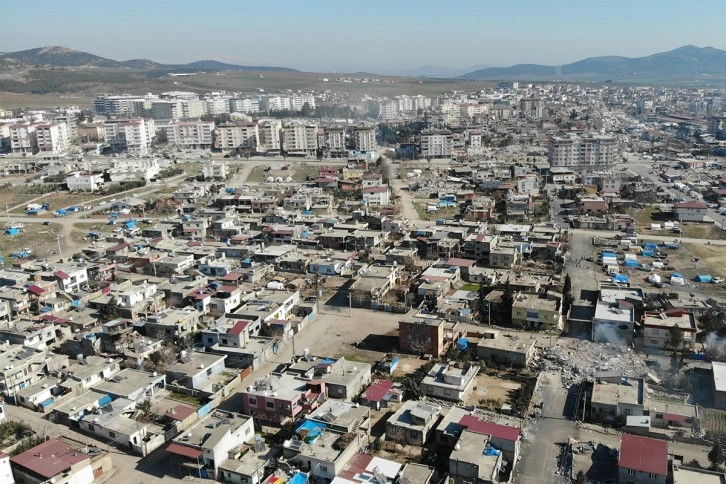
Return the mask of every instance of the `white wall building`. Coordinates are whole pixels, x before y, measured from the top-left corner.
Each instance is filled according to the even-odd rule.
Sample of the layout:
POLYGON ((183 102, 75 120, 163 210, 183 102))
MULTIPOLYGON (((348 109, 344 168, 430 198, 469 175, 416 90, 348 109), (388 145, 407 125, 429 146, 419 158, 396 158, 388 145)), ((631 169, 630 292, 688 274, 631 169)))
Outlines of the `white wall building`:
POLYGON ((281 138, 282 124, 280 120, 271 119, 267 120, 262 120, 258 122, 258 136, 259 136, 257 145, 258 151, 266 152, 269 151, 279 151, 281 148, 281 138))
POLYGON ((44 123, 35 125, 36 142, 38 151, 44 153, 60 154, 65 152, 68 148, 69 140, 68 138, 67 127, 66 123, 44 123))
POLYGON ((317 138, 318 127, 316 124, 291 124, 283 127, 283 142, 284 150, 288 152, 304 153, 312 155, 318 150, 318 136, 317 138))
POLYGON ((582 169, 589 169, 608 168, 616 162, 618 153, 617 141, 614 137, 596 135, 581 137, 551 137, 549 141, 549 160, 552 167, 567 167, 575 170, 582 169))
POLYGON ((367 126, 355 126, 354 131, 355 149, 359 151, 371 151, 375 149, 377 145, 376 140, 376 128, 367 126))
POLYGON ((97 191, 103 187, 104 181, 103 174, 99 173, 75 173, 67 178, 66 181, 69 191, 88 191, 93 192, 97 191))
POLYGON ((188 122, 176 122, 169 124, 158 126, 165 131, 170 145, 193 148, 211 148, 213 141, 213 133, 215 126, 214 121, 192 121, 188 122))
POLYGON ((27 153, 32 154, 37 152, 35 125, 27 123, 10 125, 10 145, 12 153, 27 153))
POLYGON ((233 124, 223 124, 218 126, 214 132, 214 147, 218 149, 231 151, 246 148, 256 148, 258 143, 259 133, 257 123, 237 123, 233 124))

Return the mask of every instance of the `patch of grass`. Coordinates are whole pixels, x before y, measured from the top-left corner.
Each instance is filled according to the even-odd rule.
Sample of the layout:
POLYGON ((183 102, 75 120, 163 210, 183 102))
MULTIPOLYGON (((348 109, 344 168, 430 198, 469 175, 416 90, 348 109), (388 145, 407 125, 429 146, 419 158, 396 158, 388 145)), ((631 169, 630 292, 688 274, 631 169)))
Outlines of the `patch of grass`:
POLYGON ((438 211, 434 213, 427 213, 426 208, 427 204, 423 202, 415 202, 414 206, 421 220, 426 220, 449 219, 460 213, 459 207, 448 207, 447 208, 439 207, 438 211))
POLYGON ((479 291, 481 286, 478 284, 467 283, 469 284, 464 284, 461 288, 462 290, 469 291, 473 291, 477 292, 479 291))
POLYGON ((706 431, 706 437, 711 439, 726 436, 726 412, 724 411, 714 409, 704 408, 702 412, 702 424, 706 431))
POLYGON ((193 396, 175 392, 171 391, 168 396, 169 399, 180 401, 194 405, 201 406, 201 402, 200 402, 199 398, 193 396))
POLYGON ((255 166, 250 173, 246 181, 252 183, 259 183, 265 180, 268 175, 265 170, 266 166, 255 166))

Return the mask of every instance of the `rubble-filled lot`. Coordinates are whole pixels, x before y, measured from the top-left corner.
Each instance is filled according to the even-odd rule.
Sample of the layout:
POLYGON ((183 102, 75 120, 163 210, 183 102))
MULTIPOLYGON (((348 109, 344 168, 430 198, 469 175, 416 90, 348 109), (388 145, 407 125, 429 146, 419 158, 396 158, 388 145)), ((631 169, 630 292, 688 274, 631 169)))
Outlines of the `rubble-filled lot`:
POLYGON ((630 348, 579 340, 559 339, 556 345, 543 348, 540 358, 536 358, 534 367, 538 370, 549 371, 560 371, 563 385, 567 388, 592 378, 597 371, 614 371, 626 376, 642 377, 648 372, 643 357, 635 352, 630 348))
POLYGON ((511 404, 514 393, 521 387, 521 383, 507 379, 505 375, 489 375, 481 372, 476 378, 474 384, 474 389, 467 399, 464 403, 467 405, 481 406, 493 410, 499 410, 505 404, 511 404))

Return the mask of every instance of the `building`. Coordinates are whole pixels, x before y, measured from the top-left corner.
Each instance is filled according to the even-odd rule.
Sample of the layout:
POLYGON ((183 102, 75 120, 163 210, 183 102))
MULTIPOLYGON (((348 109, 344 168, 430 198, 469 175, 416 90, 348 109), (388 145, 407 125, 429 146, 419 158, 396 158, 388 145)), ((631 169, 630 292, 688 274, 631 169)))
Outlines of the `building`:
POLYGON ((612 421, 618 416, 643 416, 645 409, 645 384, 642 378, 634 378, 608 374, 607 376, 596 377, 593 387, 590 408, 590 418, 608 421, 612 421))
POLYGON ((27 123, 23 123, 21 124, 15 124, 10 126, 10 145, 12 153, 27 154, 32 154, 37 153, 36 132, 35 125, 27 123))
POLYGON ((140 156, 144 156, 148 154, 153 139, 155 135, 155 124, 153 120, 137 119, 117 119, 113 120, 107 120, 104 124, 106 135, 106 141, 110 144, 112 148, 119 150, 125 150, 131 154, 140 156))
POLYGON ((318 126, 315 124, 300 124, 296 123, 287 125, 282 128, 282 133, 283 149, 290 154, 294 154, 315 155, 318 148, 318 136, 317 138, 318 126))
POLYGON ((36 143, 38 152, 43 153, 60 154, 67 151, 69 144, 69 137, 66 123, 44 123, 35 125, 35 129, 36 143))
POLYGON ((149 181, 156 178, 161 170, 157 159, 139 158, 140 159, 128 158, 120 158, 113 161, 113 166, 107 170, 111 181, 116 182, 145 180, 149 181))
POLYGON ((61 291, 68 293, 73 293, 77 292, 87 285, 88 281, 88 274, 86 266, 80 267, 65 266, 63 267, 57 267, 55 272, 53 274, 61 291))
POLYGON ((386 422, 386 438, 393 441, 405 444, 422 446, 426 443, 432 430, 435 428, 441 414, 441 407, 420 401, 412 400, 407 400, 399 408, 386 422))
POLYGON ((234 98, 229 100, 229 109, 231 113, 255 113, 259 112, 260 108, 259 102, 259 98, 234 98))
POLYGON ((668 342, 671 332, 674 327, 680 328, 683 338, 682 347, 680 349, 692 352, 695 351, 696 334, 697 330, 695 319, 693 314, 679 310, 670 310, 662 313, 646 312, 643 322, 643 342, 644 348, 649 348, 663 351, 669 349, 668 342))
POLYGON ((489 442, 489 436, 480 434, 467 429, 461 432, 457 444, 449 457, 448 463, 449 475, 455 484, 491 484, 500 482, 499 474, 502 469, 502 452, 491 446, 489 442))
POLYGON ((93 102, 93 107, 97 114, 103 115, 109 118, 128 117, 134 116, 136 113, 136 103, 140 101, 143 102, 144 98, 136 96, 126 95, 118 95, 116 96, 105 96, 97 97, 93 102))
POLYGON ((326 383, 320 380, 308 380, 295 375, 286 373, 280 374, 271 373, 265 378, 257 379, 244 390, 239 391, 242 402, 242 412, 246 415, 250 415, 263 422, 280 425, 288 421, 294 421, 299 417, 318 408, 326 400, 326 383))
POLYGON ((443 130, 439 131, 423 131, 420 135, 420 154, 422 158, 451 158, 454 152, 453 147, 453 133, 447 130, 443 130))
POLYGON ((87 191, 94 192, 103 188, 105 181, 102 173, 76 173, 66 178, 66 184, 70 192, 77 191, 87 191))
POLYGON ((233 124, 222 124, 217 127, 214 132, 214 148, 226 151, 240 151, 246 149, 254 150, 257 149, 259 134, 257 123, 237 123, 233 124))
POLYGON ((712 362, 713 393, 714 397, 714 406, 719 409, 726 410, 726 363, 718 362, 712 362))
POLYGON ((196 332, 199 325, 201 313, 191 308, 179 309, 174 308, 152 315, 148 316, 144 325, 146 335, 156 337, 160 339, 174 340, 186 337, 196 332))
POLYGON ((213 161, 205 164, 202 168, 202 174, 205 180, 225 180, 229 173, 227 164, 224 162, 217 162, 213 161))
POLYGON ((90 484, 106 472, 111 470, 111 459, 109 455, 99 450, 95 450, 75 448, 64 441, 56 439, 50 439, 10 459, 14 481, 20 483, 47 483, 90 484))
POLYGON ((197 352, 196 351, 188 352, 184 351, 179 360, 174 363, 167 366, 164 371, 166 374, 168 382, 175 382, 180 385, 187 388, 207 391, 211 390, 211 384, 215 381, 213 377, 221 373, 225 370, 225 361, 227 355, 197 352))
POLYGON ((421 390, 426 396, 450 401, 461 402, 465 401, 471 393, 475 384, 475 379, 479 370, 480 366, 459 362, 443 363, 435 364, 425 377, 421 383, 421 390))
POLYGON ((675 204, 674 212, 679 221, 683 222, 686 221, 703 222, 707 214, 708 207, 706 203, 698 201, 679 202, 675 204))
POLYGON ((520 293, 516 295, 512 308, 512 325, 522 327, 529 329, 546 330, 558 330, 562 329, 563 323, 561 311, 561 297, 552 298, 555 293, 551 292, 547 295, 533 294, 526 294, 520 293))
POLYGON ((386 186, 374 186, 370 187, 362 188, 362 198, 363 202, 367 205, 388 205, 390 202, 390 189, 386 186))
POLYGON ((645 483, 665 484, 668 473, 668 445, 667 441, 626 434, 622 434, 618 463, 618 483, 628 484, 645 483))
POLYGON ((353 130, 354 140, 354 149, 358 151, 372 151, 377 147, 376 138, 376 128, 368 126, 355 126, 353 130))
POLYGON ((98 383, 93 389, 94 391, 107 394, 115 398, 122 398, 136 402, 142 401, 153 397, 156 393, 165 389, 166 385, 166 376, 162 374, 151 373, 143 371, 127 368, 120 371, 109 379, 98 383))
POLYGON ((617 141, 614 137, 598 135, 583 136, 555 137, 549 138, 548 154, 551 167, 566 167, 576 171, 608 168, 615 164, 618 158, 618 148, 617 141))
POLYGON ((399 346, 402 351, 420 355, 429 354, 436 358, 441 357, 446 351, 459 337, 459 324, 455 322, 450 322, 429 315, 418 317, 416 310, 411 310, 399 324, 399 346))
POLYGON ((262 152, 279 152, 282 147, 281 141, 282 125, 281 120, 271 119, 261 120, 258 123, 258 136, 257 151, 262 152))
POLYGON ((191 148, 208 149, 212 147, 213 141, 213 133, 215 129, 215 125, 213 121, 178 121, 170 124, 159 125, 158 128, 166 133, 167 138, 170 145, 182 148, 191 148))
POLYGON ((513 367, 526 368, 534 357, 537 338, 528 333, 502 334, 497 330, 485 330, 483 336, 477 345, 476 350, 477 356, 481 359, 491 361, 499 364, 508 365, 513 367))

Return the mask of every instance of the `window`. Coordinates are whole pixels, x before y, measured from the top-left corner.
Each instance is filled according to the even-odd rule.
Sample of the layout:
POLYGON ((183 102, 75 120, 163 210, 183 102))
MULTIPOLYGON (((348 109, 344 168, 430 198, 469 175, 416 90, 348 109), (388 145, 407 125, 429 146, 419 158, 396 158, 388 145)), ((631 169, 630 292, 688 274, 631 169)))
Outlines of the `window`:
POLYGON ((208 377, 212 375, 212 368, 208 368, 206 372, 206 374, 208 377))
POLYGON ((116 436, 117 435, 113 432, 109 432, 109 434, 111 438, 115 438, 116 436))
POLYGON ((95 431, 95 428, 93 424, 89 424, 89 430, 91 431, 95 431))
POLYGON ((228 344, 228 340, 227 338, 223 338, 222 340, 222 344, 226 345, 228 344))
POLYGON ((328 472, 328 470, 326 466, 320 466, 320 470, 323 472, 328 472))
POLYGON ((631 469, 627 469, 627 474, 630 475, 635 475, 635 470, 631 469))
POLYGON ((657 476, 655 475, 657 474, 649 473, 649 479, 656 479, 657 476))
POLYGON ((255 405, 257 404, 256 399, 257 398, 251 397, 248 398, 248 403, 251 405, 255 405))
POLYGON ((274 402, 272 402, 268 401, 267 403, 266 401, 266 407, 272 409, 274 409, 274 402))

